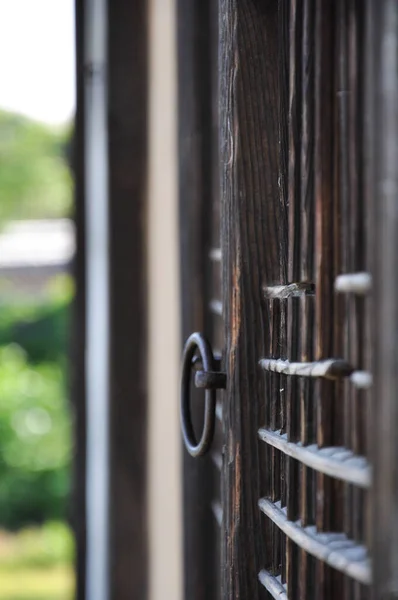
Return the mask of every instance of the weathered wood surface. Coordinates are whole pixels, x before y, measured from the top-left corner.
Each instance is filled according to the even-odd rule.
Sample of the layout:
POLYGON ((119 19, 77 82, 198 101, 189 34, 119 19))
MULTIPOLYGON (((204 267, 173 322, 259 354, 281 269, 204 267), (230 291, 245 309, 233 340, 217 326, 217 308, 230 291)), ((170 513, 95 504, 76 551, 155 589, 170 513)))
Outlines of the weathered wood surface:
POLYGON ((316 562, 265 520, 263 541, 248 532, 255 528, 255 518, 248 514, 257 484, 265 496, 287 508, 287 518, 324 531, 342 531, 353 538, 352 545, 364 543, 365 498, 360 488, 370 485, 370 470, 365 458, 367 406, 360 406, 361 389, 371 386, 371 377, 363 358, 366 346, 363 299, 351 292, 364 292, 363 278, 348 281, 346 273, 362 273, 367 267, 364 261, 365 222, 358 200, 361 193, 362 70, 363 7, 354 0, 340 0, 336 3, 307 1, 274 4, 270 1, 260 9, 256 2, 223 2, 221 10, 221 60, 222 169, 224 288, 223 312, 226 326, 229 386, 223 412, 229 462, 224 467, 225 508, 224 513, 224 593, 253 592, 249 579, 255 564, 264 559, 263 567, 270 573, 280 573, 290 599, 315 597, 325 600, 352 593, 359 598, 365 598, 367 592, 321 561, 316 562), (293 375, 317 375, 332 357, 340 357, 347 384, 337 380, 315 383, 293 375), (278 73, 262 71, 256 52, 263 45, 264 63, 272 54, 268 46, 275 41, 269 25, 278 16, 278 73), (341 482, 338 464, 321 460, 317 476, 310 467, 332 447, 340 448, 348 459, 341 482), (248 433, 259 418, 270 447, 259 451, 248 440, 248 433), (268 115, 278 114, 278 155, 271 144, 265 156, 259 152, 276 134, 261 112, 265 105, 268 115), (262 381, 251 369, 254 348, 263 348, 260 364, 268 371, 262 381), (258 289, 259 281, 263 288, 262 339, 258 342, 255 329, 260 327, 258 289), (279 175, 279 194, 273 198, 266 191, 277 171, 279 175), (246 552, 246 579, 237 558, 246 552), (254 556, 252 549, 260 542, 265 556, 254 556), (246 469, 251 475, 251 491, 245 486, 246 469), (233 511, 239 512, 239 535, 233 511), (334 296, 336 276, 339 289, 339 297, 334 296), (277 431, 283 443, 273 443, 277 431), (263 27, 261 44, 255 36, 263 27), (263 172, 256 173, 260 156, 263 172), (262 130, 262 143, 258 142, 258 130, 262 130), (305 457, 302 466, 295 460, 305 457))
MULTIPOLYGON (((201 234, 188 229, 185 234, 204 244, 211 263, 211 297, 205 300, 213 319, 225 318, 227 390, 217 414, 225 430, 225 456, 215 453, 217 467, 223 462, 222 597, 261 597, 256 578, 259 573, 279 574, 290 598, 329 600, 341 594, 345 598, 368 598, 367 590, 329 567, 336 564, 309 555, 305 545, 299 549, 270 520, 257 517, 255 506, 260 494, 286 507, 289 523, 299 519, 304 527, 317 527, 319 535, 327 531, 343 532, 359 547, 365 540, 366 498, 360 488, 371 485, 366 431, 368 414, 363 394, 371 385, 364 293, 369 291, 368 263, 365 259, 365 215, 360 200, 363 188, 363 37, 364 5, 355 0, 289 2, 220 0, 219 88, 220 92, 221 249, 217 244, 217 225, 214 229, 210 247, 197 200, 190 204, 191 217, 201 234), (316 361, 308 371, 335 357, 341 357, 347 366, 347 383, 294 378, 291 371, 316 361), (222 256, 223 299, 214 291, 222 256), (261 449, 255 439, 260 426, 268 443, 261 449), (261 358, 269 373, 259 373, 258 362, 261 358), (328 454, 332 447, 342 450, 338 458, 328 454)), ((207 163, 200 154, 207 144, 200 137, 208 131, 196 112, 190 126, 195 132, 196 174, 207 163), (202 124, 200 135, 192 124, 202 124)), ((193 194, 208 189, 197 174, 193 194)), ((196 273, 208 269, 200 255, 196 273)), ((210 289, 203 280, 197 290, 206 295, 210 289)), ((200 321, 210 327, 209 315, 203 314, 200 321)), ((185 93, 183 119, 190 104, 185 93)), ((363 583, 369 577, 360 575, 356 578, 363 583)))
POLYGON ((270 557, 264 557, 264 540, 261 534, 260 514, 257 505, 260 496, 259 469, 259 443, 257 434, 266 393, 264 376, 258 366, 258 360, 271 347, 270 327, 263 302, 263 285, 287 283, 287 261, 285 237, 286 211, 279 201, 278 182, 279 166, 278 147, 278 90, 277 1, 259 2, 252 0, 220 0, 220 122, 223 280, 223 307, 225 324, 227 388, 223 412, 225 447, 223 478, 222 598, 260 598, 265 591, 258 581, 258 574, 270 557))

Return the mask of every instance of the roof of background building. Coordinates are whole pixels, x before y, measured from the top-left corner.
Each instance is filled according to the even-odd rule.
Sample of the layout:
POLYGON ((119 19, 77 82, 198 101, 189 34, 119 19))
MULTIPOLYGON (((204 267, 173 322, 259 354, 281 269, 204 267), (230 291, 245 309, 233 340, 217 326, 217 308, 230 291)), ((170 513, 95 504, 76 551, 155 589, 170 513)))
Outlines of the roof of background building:
POLYGON ((75 242, 74 225, 71 220, 63 219, 62 220, 24 221, 15 221, 8 224, 0 233, 0 270, 52 267, 66 268, 70 263, 75 251, 75 242))

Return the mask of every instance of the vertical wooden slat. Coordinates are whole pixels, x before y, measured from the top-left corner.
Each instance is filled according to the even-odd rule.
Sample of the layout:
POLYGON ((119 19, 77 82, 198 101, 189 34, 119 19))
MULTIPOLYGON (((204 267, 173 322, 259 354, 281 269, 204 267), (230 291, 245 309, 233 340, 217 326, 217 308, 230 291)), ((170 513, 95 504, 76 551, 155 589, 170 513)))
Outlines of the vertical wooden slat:
MULTIPOLYGON (((289 218, 289 268, 288 272, 289 282, 300 282, 301 244, 300 226, 301 222, 300 189, 301 164, 300 157, 302 101, 301 87, 302 81, 301 56, 302 44, 302 3, 293 0, 290 4, 289 29, 289 136, 289 161, 288 194, 289 218)), ((287 389, 286 428, 289 441, 296 443, 299 439, 300 417, 300 405, 298 395, 297 379, 287 378, 287 389)), ((293 459, 287 456, 286 462, 287 496, 287 512, 289 520, 294 521, 299 518, 299 496, 297 492, 299 485, 299 463, 293 459)), ((287 334, 288 354, 289 360, 298 361, 298 347, 299 303, 297 298, 288 298, 287 310, 288 328, 287 334)), ((289 597, 293 600, 298 597, 299 584, 298 575, 298 549, 288 538, 286 545, 287 592, 289 597)))
MULTIPOLYGON (((288 356, 288 299, 280 300, 279 345, 279 349, 278 356, 288 356)), ((279 381, 279 399, 280 421, 280 431, 286 433, 287 429, 287 395, 288 391, 287 380, 288 378, 284 375, 280 375, 278 379, 279 381)), ((284 456, 281 453, 279 461, 280 477, 280 499, 282 508, 287 506, 287 472, 286 468, 287 464, 284 456)), ((287 553, 286 536, 280 531, 281 574, 282 583, 286 582, 287 553)))
POLYGON ((301 64, 302 46, 302 28, 303 24, 302 15, 302 2, 292 0, 290 4, 289 29, 289 88, 288 141, 289 145, 288 178, 289 229, 289 268, 288 277, 290 283, 299 281, 301 266, 301 238, 300 234, 301 212, 300 200, 301 162, 300 157, 302 114, 302 68, 301 64))
MULTIPOLYGON (((315 261, 316 269, 316 323, 315 358, 320 359, 333 356, 333 281, 333 175, 333 100, 332 93, 333 79, 331 75, 333 71, 333 5, 326 0, 320 0, 316 6, 315 39, 315 178, 316 225, 315 261)), ((333 404, 333 382, 318 382, 317 387, 317 442, 320 447, 332 444, 333 404)), ((332 487, 330 479, 321 474, 317 474, 317 495, 316 522, 318 530, 323 531, 330 530, 332 511, 332 487)), ((316 587, 319 600, 330 598, 331 588, 328 578, 329 571, 323 564, 318 562, 316 587)))
MULTIPOLYGON (((349 271, 360 272, 369 270, 365 249, 365 244, 368 231, 365 227, 363 151, 364 139, 363 135, 364 125, 363 99, 364 93, 364 24, 365 10, 363 4, 357 0, 349 0, 347 10, 348 41, 347 48, 348 59, 347 74, 349 94, 348 99, 348 154, 350 213, 350 228, 348 234, 349 246, 349 271)), ((364 363, 369 342, 366 333, 366 317, 365 308, 369 298, 353 295, 350 299, 349 350, 347 354, 349 361, 359 369, 364 370, 371 368, 364 363)), ((356 454, 368 455, 367 440, 367 421, 370 416, 366 406, 370 395, 370 390, 358 390, 354 388, 351 392, 352 412, 352 432, 351 447, 356 454)), ((354 487, 352 494, 352 514, 350 535, 359 543, 367 545, 369 541, 366 532, 369 496, 368 492, 354 487)), ((367 589, 355 582, 351 597, 355 600, 363 600, 370 597, 367 589)))
MULTIPOLYGON (((360 188, 363 199, 363 224, 366 234, 364 248, 366 269, 373 275, 375 262, 374 249, 374 207, 373 203, 374 175, 374 150, 373 146, 374 122, 374 66, 373 62, 375 50, 373 43, 373 18, 370 0, 365 0, 364 9, 361 42, 362 63, 364 67, 361 79, 362 109, 362 131, 360 149, 362 168, 360 175, 360 188)), ((375 332, 374 323, 375 318, 373 304, 375 295, 371 293, 364 303, 364 317, 365 321, 364 332, 365 343, 364 358, 364 368, 374 376, 373 369, 374 336, 375 332)), ((366 454, 370 461, 374 465, 373 445, 375 436, 373 418, 373 405, 376 389, 374 383, 365 396, 366 422, 365 426, 366 444, 366 454)), ((373 555, 373 517, 374 493, 373 488, 368 492, 365 513, 364 534, 371 558, 373 555)), ((368 598, 374 598, 374 586, 370 587, 368 598)), ((375 581, 379 578, 374 575, 375 581)))
MULTIPOLYGON (((355 91, 350 102, 350 114, 354 124, 351 135, 355 137, 350 150, 350 161, 351 185, 356 194, 355 199, 357 230, 357 240, 355 258, 357 270, 371 272, 371 263, 368 251, 370 246, 371 230, 366 195, 366 168, 365 164, 366 144, 366 118, 365 114, 366 102, 366 30, 367 6, 357 0, 351 0, 349 11, 349 31, 353 30, 352 52, 350 49, 349 76, 350 85, 355 91)), ((372 318, 371 307, 371 293, 364 298, 356 297, 357 325, 357 346, 356 351, 359 369, 371 372, 370 355, 372 351, 370 333, 372 318)), ((373 396, 373 389, 355 392, 356 412, 359 418, 359 434, 357 438, 356 451, 360 454, 367 456, 371 462, 369 429, 371 422, 370 403, 373 396)), ((358 533, 358 538, 369 550, 371 546, 370 527, 371 520, 370 515, 371 508, 369 491, 360 491, 359 496, 362 503, 358 533)), ((366 600, 371 597, 370 590, 364 591, 358 587, 357 597, 366 600)))
MULTIPOLYGON (((270 394, 268 401, 270 408, 270 429, 275 430, 281 429, 281 412, 280 408, 281 400, 281 377, 277 374, 269 374, 270 384, 270 394)), ((270 317, 272 319, 272 329, 270 337, 271 343, 271 349, 270 356, 278 357, 280 351, 283 332, 282 319, 282 312, 283 308, 279 299, 275 299, 271 300, 270 317)), ((279 451, 270 447, 270 465, 265 468, 271 468, 271 498, 274 502, 281 500, 281 464, 282 458, 279 451)), ((277 528, 273 528, 272 545, 273 558, 272 565, 272 572, 279 575, 281 562, 281 533, 277 528)))
POLYGON ((301 239, 301 249, 300 272, 301 281, 313 282, 314 272, 314 151, 314 55, 315 0, 304 0, 302 17, 303 21, 302 45, 300 50, 302 54, 301 63, 301 109, 302 113, 301 126, 300 182, 301 206, 300 217, 301 239))
MULTIPOLYGON (((288 3, 284 2, 278 2, 278 80, 279 100, 278 104, 279 108, 278 122, 279 128, 279 167, 280 171, 279 180, 280 202, 283 207, 287 206, 288 196, 289 160, 289 67, 290 60, 289 43, 289 22, 290 8, 288 3)), ((279 235, 282 243, 287 247, 288 231, 288 222, 283 220, 279 225, 279 235)), ((277 281, 282 284, 288 282, 288 274, 286 271, 286 266, 281 262, 280 276, 277 281)))
MULTIPOLYGON (((300 406, 298 385, 297 378, 287 378, 287 404, 286 427, 288 440, 292 442, 298 442, 300 430, 300 417, 299 412, 300 406)), ((299 517, 299 482, 300 464, 294 459, 286 456, 287 501, 287 511, 288 519, 295 522, 299 517)), ((299 327, 299 298, 289 298, 287 307, 288 321, 287 335, 288 343, 288 355, 290 360, 297 361, 299 349, 298 345, 299 327)), ((286 539, 286 575, 288 590, 288 596, 294 600, 298 597, 299 588, 298 569, 298 561, 299 551, 297 546, 290 539, 286 539)))
POLYGON ((396 568, 398 557, 398 472, 396 468, 398 413, 398 353, 397 349, 398 309, 398 271, 397 267, 398 245, 397 229, 398 225, 397 197, 398 191, 398 5, 394 0, 382 0, 378 2, 368 2, 367 37, 366 44, 368 49, 367 66, 368 77, 366 122, 367 126, 367 191, 374 236, 371 250, 374 255, 373 273, 374 281, 373 303, 374 325, 373 355, 374 379, 373 404, 371 418, 374 429, 372 451, 374 470, 372 525, 372 554, 373 558, 374 598, 395 598, 398 593, 398 572, 396 568))
POLYGON ((220 0, 221 53, 220 70, 221 159, 222 235, 227 386, 224 408, 225 454, 223 476, 224 535, 222 543, 223 585, 222 598, 260 598, 264 592, 256 578, 263 564, 263 547, 257 503, 259 498, 257 429, 259 425, 260 404, 265 396, 265 379, 258 366, 259 359, 269 347, 269 325, 264 318, 262 286, 280 281, 281 262, 286 263, 279 233, 282 208, 278 201, 278 81, 277 58, 277 0, 261 4, 253 0, 220 0))
MULTIPOLYGON (((276 456, 274 449, 267 445, 262 449, 260 444, 259 453, 260 475, 260 495, 269 498, 274 497, 275 456, 276 456)), ((276 531, 274 525, 269 519, 265 519, 263 528, 264 534, 264 568, 271 573, 275 573, 275 545, 276 531)), ((276 404, 273 395, 274 388, 273 383, 272 374, 266 372, 264 385, 265 389, 265 396, 262 400, 263 407, 258 416, 269 430, 271 428, 272 418, 276 404)), ((265 318, 269 325, 268 339, 267 355, 272 356, 273 352, 274 328, 278 328, 278 323, 274 323, 273 316, 273 299, 269 299, 265 304, 265 318)), ((275 331, 275 338, 277 338, 277 331, 275 331)))
MULTIPOLYGON (((289 26, 290 6, 284 2, 278 2, 278 60, 279 102, 279 189, 281 206, 288 206, 289 166, 289 65, 290 61, 289 42, 290 33, 289 26)), ((280 376, 280 387, 282 391, 280 396, 281 430, 286 433, 286 410, 287 380, 286 376, 280 376)), ((281 327, 284 331, 278 356, 287 356, 287 300, 284 300, 281 316, 281 327)), ((285 508, 287 499, 286 460, 283 455, 280 460, 281 478, 281 506, 285 508)), ((286 583, 286 537, 281 534, 281 577, 282 583, 286 583)), ((288 232, 288 221, 281 223, 281 239, 287 248, 288 232)), ((277 282, 288 283, 288 274, 282 268, 277 282)))
MULTIPOLYGON (((316 274, 316 360, 332 356, 333 348, 333 328, 330 321, 333 314, 333 284, 331 275, 333 271, 333 143, 332 129, 333 121, 332 90, 332 79, 330 75, 333 66, 332 59, 332 5, 323 0, 317 4, 316 19, 316 58, 315 117, 315 188, 316 210, 316 244, 315 248, 316 274)), ((331 413, 331 402, 330 385, 326 383, 319 401, 318 428, 318 442, 321 447, 331 442, 331 430, 332 420, 328 418, 331 413)), ((322 505, 319 507, 317 523, 321 530, 325 520, 327 508, 321 492, 322 505)))
MULTIPOLYGON (((313 382, 303 378, 299 383, 301 422, 300 440, 303 445, 316 442, 315 411, 315 406, 313 394, 314 389, 313 382)), ((300 313, 299 318, 301 335, 300 352, 300 360, 304 362, 313 360, 314 332, 314 312, 315 298, 311 296, 303 296, 300 300, 300 313)), ((300 519, 303 526, 315 524, 315 472, 302 464, 300 472, 300 488, 298 492, 300 499, 300 519)), ((301 600, 305 600, 312 597, 315 589, 315 580, 314 561, 307 552, 301 549, 299 563, 299 596, 301 600)))
MULTIPOLYGON (((313 0, 305 0, 303 4, 303 25, 301 69, 302 84, 301 89, 302 122, 301 126, 300 175, 301 186, 300 191, 300 227, 301 243, 300 280, 314 283, 314 239, 315 229, 314 206, 314 60, 314 28, 315 4, 313 0)), ((300 441, 305 445, 316 441, 314 390, 313 382, 304 379, 299 381, 300 407, 300 441)), ((300 360, 304 362, 313 360, 315 299, 310 296, 303 296, 300 300, 300 360)), ((302 465, 300 481, 300 518, 303 526, 314 524, 315 520, 315 472, 302 465)), ((304 600, 314 594, 314 562, 305 551, 300 551, 300 569, 299 573, 300 599, 304 600)))
MULTIPOLYGON (((351 237, 352 232, 351 228, 352 218, 351 210, 352 200, 352 191, 350 187, 348 154, 349 150, 349 116, 348 107, 351 91, 349 87, 348 76, 348 7, 347 0, 339 0, 336 4, 336 44, 335 59, 336 63, 335 108, 335 164, 336 220, 339 224, 339 234, 336 239, 335 260, 335 274, 355 272, 350 261, 351 247, 356 242, 351 237)), ((339 325, 336 329, 335 348, 338 353, 349 360, 353 343, 350 327, 353 315, 352 310, 352 298, 350 294, 340 294, 335 296, 335 318, 339 325)), ((342 400, 342 421, 341 425, 342 441, 345 447, 352 449, 351 442, 356 423, 352 418, 352 388, 348 382, 344 382, 338 385, 342 400)), ((343 513, 342 529, 352 538, 353 494, 355 489, 349 484, 344 484, 343 513)), ((354 583, 347 577, 343 583, 344 587, 343 594, 346 600, 352 599, 354 592, 354 583)))

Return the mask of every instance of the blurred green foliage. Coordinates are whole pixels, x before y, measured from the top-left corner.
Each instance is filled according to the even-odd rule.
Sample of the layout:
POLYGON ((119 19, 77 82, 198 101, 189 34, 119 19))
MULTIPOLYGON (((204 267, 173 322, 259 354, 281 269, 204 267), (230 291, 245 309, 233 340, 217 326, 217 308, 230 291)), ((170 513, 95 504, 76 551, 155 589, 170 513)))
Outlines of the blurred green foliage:
POLYGON ((15 529, 30 523, 39 523, 51 519, 66 519, 70 482, 71 440, 71 417, 67 397, 67 357, 70 303, 73 290, 67 278, 62 278, 49 295, 48 303, 39 306, 31 304, 9 306, 0 310, 0 526, 15 529))
MULTIPOLYGON (((72 447, 72 416, 68 400, 67 381, 70 320, 70 306, 73 295, 73 283, 69 276, 61 276, 51 281, 46 299, 38 304, 37 299, 19 297, 17 302, 7 302, 0 292, 0 600, 72 600, 74 585, 73 563, 74 545, 73 534, 65 522, 68 512, 72 447)), ((70 127, 54 129, 14 114, 0 110, 0 227, 12 220, 63 218, 72 214, 72 180, 68 163, 70 127)), ((5 279, 1 284, 8 287, 5 279)))
POLYGON ((0 349, 0 524, 14 529, 24 524, 65 517, 69 483, 70 443, 70 425, 66 405, 64 376, 59 366, 47 362, 33 368, 28 362, 24 352, 18 345, 11 345, 0 349))
POLYGON ((72 180, 67 162, 70 127, 55 129, 33 121, 25 117, 4 111, 0 111, 0 188, 1 192, 0 215, 0 223, 13 219, 25 219, 63 217, 70 213, 72 197, 72 180))
MULTIPOLYGON (((69 471, 71 456, 71 418, 67 398, 67 363, 69 320, 69 307, 73 291, 69 277, 56 279, 46 301, 40 304, 27 298, 26 302, 0 305, 0 526, 16 529, 26 524, 43 522, 49 519, 64 519, 67 515, 67 505, 70 481, 69 471)), ((72 191, 72 180, 68 163, 70 127, 55 129, 15 114, 0 110, 0 224, 17 219, 44 219, 67 216, 71 213, 72 191)))
POLYGON ((59 362, 64 363, 67 355, 69 341, 68 337, 71 324, 69 307, 74 295, 74 287, 72 278, 68 275, 59 275, 52 278, 48 287, 48 299, 38 304, 27 299, 23 302, 9 303, 0 305, 0 347, 16 342, 24 349, 30 362, 37 363, 42 361, 59 362))

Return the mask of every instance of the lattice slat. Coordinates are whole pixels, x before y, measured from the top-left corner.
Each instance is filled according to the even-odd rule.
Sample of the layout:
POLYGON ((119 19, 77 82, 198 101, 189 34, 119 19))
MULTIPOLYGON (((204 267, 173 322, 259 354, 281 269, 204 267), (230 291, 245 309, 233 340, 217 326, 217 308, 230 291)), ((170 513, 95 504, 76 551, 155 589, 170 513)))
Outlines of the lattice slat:
POLYGON ((368 488, 371 483, 371 468, 366 458, 356 455, 351 451, 343 447, 330 447, 320 448, 315 444, 304 446, 299 442, 295 443, 289 442, 286 435, 278 431, 272 431, 261 428, 258 433, 260 439, 266 443, 313 469, 334 478, 346 481, 364 488, 368 488))
POLYGON ((357 544, 348 538, 345 533, 317 533, 315 526, 301 527, 300 521, 293 522, 288 520, 285 509, 281 508, 279 502, 274 503, 262 497, 259 501, 259 507, 264 514, 284 532, 286 536, 301 548, 316 558, 361 583, 368 585, 371 581, 371 570, 367 550, 364 546, 357 544))
POLYGON ((282 584, 280 576, 275 576, 265 570, 261 570, 259 574, 259 580, 260 582, 275 600, 287 600, 286 585, 282 584))

